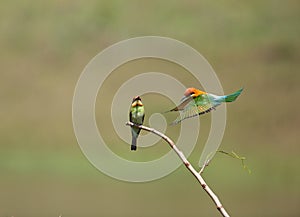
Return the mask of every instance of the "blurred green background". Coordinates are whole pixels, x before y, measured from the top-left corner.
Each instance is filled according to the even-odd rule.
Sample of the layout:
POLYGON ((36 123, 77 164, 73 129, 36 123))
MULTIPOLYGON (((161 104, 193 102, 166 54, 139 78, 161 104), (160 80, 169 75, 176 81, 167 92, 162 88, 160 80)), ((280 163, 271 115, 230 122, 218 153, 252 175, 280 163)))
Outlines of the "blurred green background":
MULTIPOLYGON (((129 183, 116 180, 106 176, 93 167, 83 155, 78 145, 73 131, 71 114, 73 93, 77 81, 85 65, 101 50, 121 40, 137 36, 150 35, 166 36, 185 42, 203 54, 214 68, 226 93, 231 92, 243 86, 245 90, 236 103, 227 106, 227 126, 221 149, 234 150, 247 158, 246 163, 252 171, 250 175, 243 169, 238 161, 218 153, 205 172, 204 177, 232 216, 255 217, 300 216, 299 125, 300 67, 300 2, 295 0, 279 1, 192 1, 87 1, 44 1, 30 0, 26 1, 0 1, 0 29, 1 101, 0 118, 1 122, 0 141, 0 217, 16 216, 92 216, 146 216, 220 216, 213 203, 196 181, 183 166, 165 178, 147 183, 129 183)), ((200 137, 197 146, 189 159, 196 167, 206 137, 200 137)), ((204 126, 209 126, 209 115, 203 118, 204 126)), ((163 153, 169 150, 163 142, 163 153)), ((184 77, 186 84, 194 84, 184 77)), ((177 136, 171 132, 170 136, 177 136)))

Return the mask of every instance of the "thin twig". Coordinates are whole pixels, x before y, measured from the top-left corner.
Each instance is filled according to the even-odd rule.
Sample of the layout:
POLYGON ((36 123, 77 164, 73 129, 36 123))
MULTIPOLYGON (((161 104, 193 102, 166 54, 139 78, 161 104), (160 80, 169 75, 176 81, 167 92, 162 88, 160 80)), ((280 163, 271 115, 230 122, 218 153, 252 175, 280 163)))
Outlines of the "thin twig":
MULTIPOLYGON (((152 133, 157 135, 166 141, 170 146, 176 153, 182 161, 186 167, 194 176, 198 181, 202 187, 208 194, 211 198, 215 204, 217 208, 222 215, 224 217, 230 217, 223 206, 222 205, 220 201, 216 195, 209 187, 206 183, 204 179, 202 178, 201 174, 197 172, 184 155, 177 147, 173 141, 168 137, 162 133, 152 128, 147 127, 142 125, 137 125, 133 123, 127 121, 126 125, 131 126, 135 126, 152 133)), ((203 172, 204 169, 199 172, 203 172)))
POLYGON ((199 174, 202 174, 203 173, 205 168, 209 165, 209 161, 206 161, 204 165, 200 168, 199 174))
POLYGON ((218 150, 219 153, 225 154, 231 157, 236 159, 241 160, 242 165, 244 169, 248 171, 249 174, 251 174, 251 171, 248 167, 244 162, 246 159, 245 157, 240 156, 236 153, 233 151, 232 150, 230 154, 229 152, 222 150, 218 150))

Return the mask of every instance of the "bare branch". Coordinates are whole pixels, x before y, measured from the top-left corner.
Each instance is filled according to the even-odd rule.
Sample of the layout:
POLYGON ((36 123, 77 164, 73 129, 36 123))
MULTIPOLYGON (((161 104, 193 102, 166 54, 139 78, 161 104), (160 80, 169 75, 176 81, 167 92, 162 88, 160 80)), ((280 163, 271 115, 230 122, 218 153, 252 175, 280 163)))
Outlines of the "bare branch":
POLYGON ((199 174, 202 174, 203 173, 205 168, 208 166, 210 161, 206 161, 204 165, 200 168, 199 174))
POLYGON ((223 206, 222 205, 220 201, 216 195, 209 187, 206 183, 204 179, 202 178, 201 174, 207 164, 201 169, 199 173, 197 172, 184 155, 177 147, 173 141, 168 137, 162 133, 152 128, 147 127, 142 125, 137 125, 133 123, 127 121, 126 125, 131 126, 135 126, 152 133, 157 135, 166 141, 170 146, 176 153, 182 161, 183 163, 186 167, 194 176, 198 181, 202 187, 207 193, 211 198, 215 204, 217 208, 222 215, 224 217, 230 217, 223 206))

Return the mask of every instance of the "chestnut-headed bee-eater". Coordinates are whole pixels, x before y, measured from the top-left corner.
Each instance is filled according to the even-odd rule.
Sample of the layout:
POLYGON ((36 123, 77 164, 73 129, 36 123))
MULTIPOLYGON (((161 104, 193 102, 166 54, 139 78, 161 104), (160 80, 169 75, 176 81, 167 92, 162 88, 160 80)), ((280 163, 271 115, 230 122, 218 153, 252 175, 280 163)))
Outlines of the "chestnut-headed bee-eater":
POLYGON ((233 93, 228 95, 220 96, 205 92, 192 87, 187 89, 186 90, 180 104, 176 107, 170 110, 171 111, 178 111, 180 112, 180 116, 178 116, 176 120, 171 123, 171 125, 179 124, 182 120, 200 115, 207 113, 211 111, 224 102, 231 102, 235 101, 238 96, 240 95, 243 90, 243 88, 233 93))
MULTIPOLYGON (((134 97, 131 105, 130 110, 129 116, 130 122, 140 125, 144 124, 143 123, 145 114, 144 107, 142 103, 141 99, 139 96, 135 96, 137 97, 134 97)), ((131 126, 132 138, 131 150, 135 150, 137 149, 137 145, 136 144, 137 142, 137 138, 139 134, 141 129, 137 127, 133 126, 132 128, 131 126)))

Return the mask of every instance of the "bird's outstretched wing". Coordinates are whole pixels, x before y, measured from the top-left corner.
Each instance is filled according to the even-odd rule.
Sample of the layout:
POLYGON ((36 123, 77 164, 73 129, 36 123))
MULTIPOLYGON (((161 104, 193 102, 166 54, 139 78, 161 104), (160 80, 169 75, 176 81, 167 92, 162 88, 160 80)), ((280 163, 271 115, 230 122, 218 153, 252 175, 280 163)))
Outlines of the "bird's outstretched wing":
POLYGON ((183 110, 179 110, 180 114, 176 119, 176 120, 171 123, 171 125, 175 125, 186 119, 200 115, 207 113, 213 110, 214 110, 217 105, 213 105, 209 100, 201 102, 201 104, 198 103, 193 100, 187 104, 184 108, 183 110), (197 105, 198 104, 200 105, 197 105))
POLYGON ((193 98, 191 97, 187 97, 183 99, 178 106, 166 112, 176 111, 180 111, 184 110, 184 109, 187 105, 193 101, 193 98))

